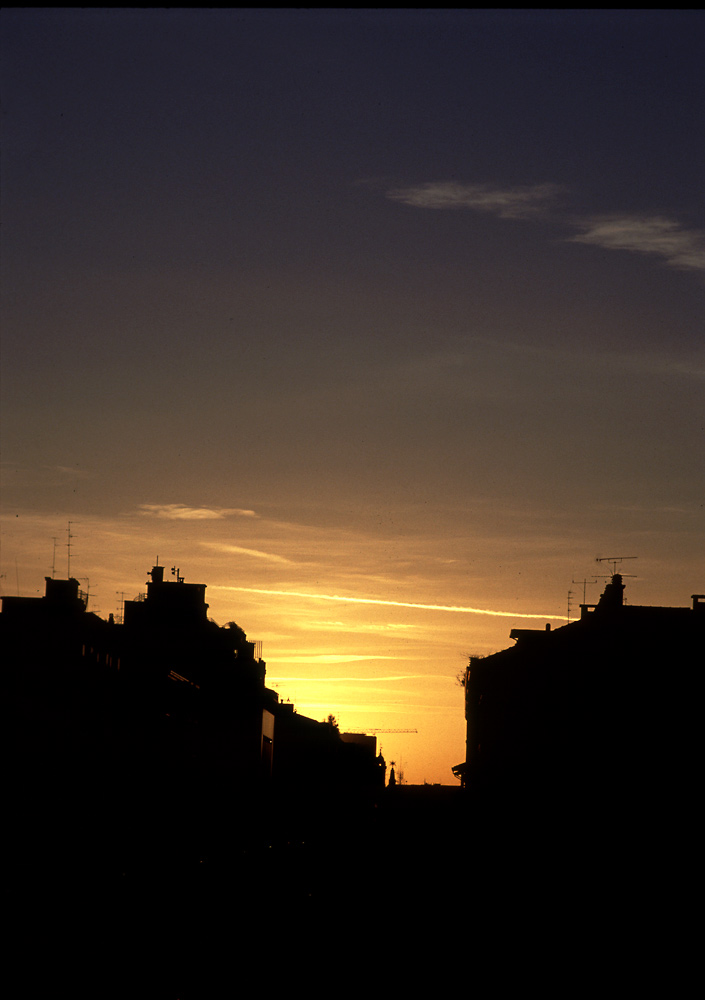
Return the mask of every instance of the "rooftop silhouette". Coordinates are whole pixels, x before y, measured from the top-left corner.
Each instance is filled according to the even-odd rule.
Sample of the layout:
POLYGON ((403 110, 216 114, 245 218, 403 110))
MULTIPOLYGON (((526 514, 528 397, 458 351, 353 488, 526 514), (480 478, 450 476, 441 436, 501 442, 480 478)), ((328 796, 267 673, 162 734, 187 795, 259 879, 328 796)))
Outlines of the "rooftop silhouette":
POLYGON ((623 576, 614 573, 597 604, 581 604, 581 618, 558 629, 512 629, 513 647, 483 658, 471 657, 465 673, 467 760, 455 769, 466 789, 520 805, 537 800, 545 810, 585 809, 586 803, 625 814, 649 800, 655 786, 674 788, 686 767, 693 733, 686 721, 690 712, 687 700, 673 695, 684 678, 697 668, 705 636, 705 595, 692 595, 690 607, 639 606, 625 603, 623 576))

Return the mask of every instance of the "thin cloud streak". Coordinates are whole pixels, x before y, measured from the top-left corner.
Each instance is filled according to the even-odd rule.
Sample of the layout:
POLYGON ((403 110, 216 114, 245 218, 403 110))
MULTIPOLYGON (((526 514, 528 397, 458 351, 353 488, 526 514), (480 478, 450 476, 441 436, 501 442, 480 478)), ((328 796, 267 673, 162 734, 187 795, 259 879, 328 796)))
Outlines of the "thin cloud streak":
POLYGON ((279 564, 293 565, 292 560, 276 554, 266 552, 259 550, 246 548, 225 543, 203 542, 202 546, 213 551, 229 554, 239 554, 279 564))
POLYGON ((365 598, 346 597, 337 595, 314 594, 301 592, 258 588, 250 588, 220 585, 212 587, 214 589, 279 596, 331 601, 338 602, 411 608, 416 609, 514 618, 567 620, 566 616, 551 614, 541 614, 500 611, 450 605, 441 605, 410 602, 403 602, 365 598))
MULTIPOLYGON (((374 654, 324 654, 307 655, 303 654, 287 655, 276 655, 271 658, 271 662, 282 663, 308 663, 312 664, 323 663, 342 663, 375 660, 397 660, 403 658, 395 656, 374 654)), ((409 660, 408 656, 402 659, 409 660)))
POLYGON ((139 508, 142 513, 162 518, 174 520, 204 520, 221 519, 231 516, 254 518, 258 516, 255 511, 235 508, 190 507, 185 504, 138 504, 139 508))
POLYGON ((605 249, 623 250, 660 256, 670 266, 684 270, 705 270, 705 234, 697 230, 689 231, 673 220, 656 216, 630 216, 610 215, 588 218, 577 224, 585 230, 579 235, 572 237, 570 241, 599 246, 605 249))
MULTIPOLYGON (((448 677, 429 674, 412 674, 365 677, 357 676, 329 677, 292 676, 274 675, 268 672, 268 680, 274 680, 280 683, 309 683, 313 684, 337 682, 358 683, 401 682, 412 681, 425 680, 448 682, 448 677)), ((267 661, 272 663, 277 661, 267 661)))
POLYGON ((531 217, 543 212, 548 204, 555 199, 562 189, 556 184, 545 184, 505 188, 495 187, 485 184, 460 184, 453 182, 430 182, 421 185, 387 191, 387 197, 413 207, 432 209, 468 209, 497 214, 500 218, 513 219, 531 217))
MULTIPOLYGON (((689 230, 677 221, 660 216, 609 214, 576 218, 556 218, 565 225, 580 230, 579 234, 568 238, 568 242, 582 243, 608 249, 659 256, 668 266, 682 270, 697 271, 705 270, 705 233, 699 230, 689 230)), ((565 189, 553 183, 505 188, 485 184, 461 184, 454 182, 428 182, 423 184, 386 191, 387 198, 416 208, 439 210, 453 210, 464 209, 494 214, 503 219, 527 219, 547 216, 551 205, 565 189)))

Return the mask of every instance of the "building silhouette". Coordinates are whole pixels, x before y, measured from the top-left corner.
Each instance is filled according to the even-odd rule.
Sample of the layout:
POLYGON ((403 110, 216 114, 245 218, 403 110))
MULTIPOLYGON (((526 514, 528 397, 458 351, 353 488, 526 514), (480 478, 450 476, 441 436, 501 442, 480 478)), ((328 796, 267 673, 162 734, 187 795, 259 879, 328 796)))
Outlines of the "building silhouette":
POLYGON ((687 786, 693 775, 695 733, 691 682, 702 654, 705 631, 705 596, 693 595, 691 607, 651 607, 625 604, 623 576, 614 574, 596 605, 582 604, 580 619, 555 630, 512 629, 513 647, 486 657, 471 657, 465 675, 465 712, 467 723, 467 760, 453 770, 470 792, 501 807, 539 806, 548 813, 595 806, 628 815, 663 795, 691 794, 687 786))
POLYGON ((234 621, 222 627, 209 619, 205 585, 164 578, 164 567, 155 565, 143 595, 125 603, 122 623, 88 612, 77 580, 47 580, 43 598, 3 597, 0 630, 4 682, 12 729, 11 799, 25 848, 38 856, 80 857, 83 871, 87 853, 97 867, 165 864, 211 851, 225 853, 315 825, 325 811, 344 802, 374 796, 384 787, 385 767, 374 738, 348 742, 334 724, 307 719, 265 685, 266 667, 259 648, 234 621), (49 826, 53 832, 48 847, 44 833, 49 826))

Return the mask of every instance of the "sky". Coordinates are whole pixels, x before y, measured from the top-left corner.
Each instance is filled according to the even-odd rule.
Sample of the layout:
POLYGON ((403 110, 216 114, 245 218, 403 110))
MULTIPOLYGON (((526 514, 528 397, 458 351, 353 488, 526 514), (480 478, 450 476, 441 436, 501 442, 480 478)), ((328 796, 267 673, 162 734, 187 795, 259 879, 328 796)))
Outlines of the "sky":
POLYGON ((154 561, 207 588, 208 613, 220 624, 233 620, 263 646, 268 685, 312 719, 335 715, 344 731, 416 730, 378 734, 383 753, 410 782, 456 783, 450 768, 465 758, 462 673, 468 658, 509 647, 512 627, 558 627, 599 595, 619 556, 630 603, 683 606, 705 589, 705 21, 701 11, 6 8, 0 13, 2 122, 2 503, 0 581, 3 594, 41 595, 46 575, 78 576, 104 618, 143 590, 154 561))

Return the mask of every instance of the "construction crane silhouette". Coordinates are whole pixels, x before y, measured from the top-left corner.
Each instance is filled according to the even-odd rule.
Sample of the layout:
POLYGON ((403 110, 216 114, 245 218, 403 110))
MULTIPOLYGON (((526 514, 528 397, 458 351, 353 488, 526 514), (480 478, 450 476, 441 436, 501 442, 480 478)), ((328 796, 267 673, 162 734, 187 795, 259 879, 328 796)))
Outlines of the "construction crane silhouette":
POLYGON ((365 733, 391 733, 395 734, 402 733, 418 733, 417 729, 404 729, 382 728, 370 728, 365 728, 365 733))

